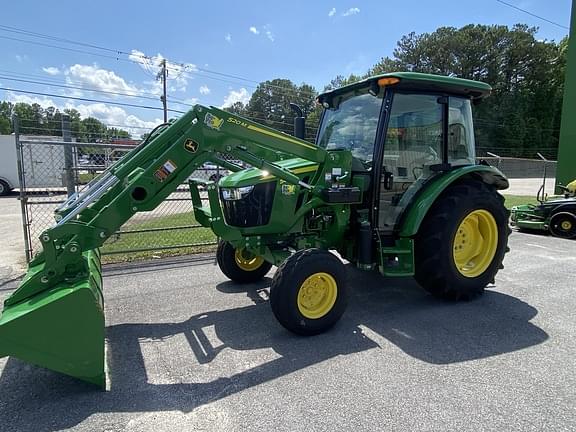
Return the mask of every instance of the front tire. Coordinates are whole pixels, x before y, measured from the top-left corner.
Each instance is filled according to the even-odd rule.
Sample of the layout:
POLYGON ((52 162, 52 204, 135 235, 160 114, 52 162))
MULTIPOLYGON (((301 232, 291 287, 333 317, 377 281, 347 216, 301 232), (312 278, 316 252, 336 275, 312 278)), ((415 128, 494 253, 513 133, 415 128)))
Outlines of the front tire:
POLYGON ((507 249, 508 236, 511 231, 508 225, 509 212, 504 205, 504 198, 493 188, 480 181, 463 183, 449 187, 437 200, 430 210, 422 224, 415 240, 415 277, 422 287, 436 297, 451 300, 469 300, 482 294, 487 284, 492 283, 498 270, 503 267, 502 262, 507 249))
POLYGON ((272 265, 259 256, 247 256, 243 250, 236 249, 229 243, 221 240, 218 245, 216 256, 219 267, 224 274, 230 279, 236 282, 243 283, 249 283, 261 280, 268 272, 272 265))
POLYGON ((275 274, 270 289, 270 302, 273 313, 282 326, 294 333, 302 335, 313 335, 321 333, 332 327, 340 318, 344 312, 347 304, 346 271, 342 262, 335 256, 329 252, 318 249, 306 249, 297 252, 284 261, 275 274))

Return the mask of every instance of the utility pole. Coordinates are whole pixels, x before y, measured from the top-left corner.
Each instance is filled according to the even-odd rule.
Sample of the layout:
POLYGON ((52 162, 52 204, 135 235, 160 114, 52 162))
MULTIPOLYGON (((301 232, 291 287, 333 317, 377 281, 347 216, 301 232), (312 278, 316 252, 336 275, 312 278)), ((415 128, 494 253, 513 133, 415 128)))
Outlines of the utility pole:
POLYGON ((166 59, 163 59, 161 63, 161 69, 158 73, 156 79, 162 81, 163 89, 163 93, 160 98, 163 104, 164 122, 166 124, 168 120, 167 115, 167 83, 166 85, 167 78, 167 74, 166 59))

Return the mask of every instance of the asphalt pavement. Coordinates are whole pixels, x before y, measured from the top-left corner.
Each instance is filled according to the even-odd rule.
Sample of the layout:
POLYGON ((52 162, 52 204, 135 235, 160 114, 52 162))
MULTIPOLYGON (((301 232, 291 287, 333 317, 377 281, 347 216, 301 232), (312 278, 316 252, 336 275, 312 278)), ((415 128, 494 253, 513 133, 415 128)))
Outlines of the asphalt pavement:
MULTIPOLYGON (((107 266, 105 273, 107 332, 108 391, 102 392, 76 380, 10 358, 0 360, 0 431, 45 431, 68 429, 76 431, 536 431, 576 430, 576 328, 574 321, 576 278, 576 241, 513 232, 510 240, 511 250, 495 283, 480 299, 463 303, 448 303, 432 299, 411 280, 389 279, 349 268, 349 281, 352 293, 347 313, 332 331, 309 339, 288 334, 275 320, 266 301, 270 279, 244 287, 227 281, 214 264, 213 256, 156 261, 144 266, 107 266)), ((0 300, 16 287, 14 282, 0 288, 0 300)))

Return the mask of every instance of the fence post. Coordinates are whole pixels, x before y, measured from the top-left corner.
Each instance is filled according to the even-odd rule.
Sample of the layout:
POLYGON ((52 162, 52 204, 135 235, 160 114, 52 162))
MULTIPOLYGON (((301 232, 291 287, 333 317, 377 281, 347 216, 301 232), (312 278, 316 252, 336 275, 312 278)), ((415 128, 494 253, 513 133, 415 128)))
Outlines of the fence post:
POLYGON ((14 113, 13 119, 13 123, 17 160, 17 167, 19 187, 19 198, 21 209, 22 226, 23 230, 26 260, 28 263, 31 259, 32 251, 30 245, 31 244, 29 236, 29 221, 27 209, 27 200, 26 189, 25 174, 23 162, 23 157, 22 146, 20 142, 19 129, 19 117, 14 113))
MULTIPOLYGON (((72 144, 64 144, 64 159, 65 181, 67 190, 67 194, 69 197, 75 193, 75 184, 74 161, 72 148, 72 144)), ((67 115, 62 115, 62 138, 64 142, 68 143, 72 142, 71 136, 70 123, 70 117, 67 115)))

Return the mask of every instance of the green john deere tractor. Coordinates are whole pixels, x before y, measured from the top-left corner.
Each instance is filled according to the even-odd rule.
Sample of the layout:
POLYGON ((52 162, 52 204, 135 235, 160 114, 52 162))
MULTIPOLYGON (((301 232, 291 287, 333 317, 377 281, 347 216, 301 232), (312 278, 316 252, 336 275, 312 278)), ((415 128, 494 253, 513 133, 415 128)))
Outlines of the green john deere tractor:
POLYGON ((472 106, 490 93, 488 84, 455 78, 413 73, 394 73, 377 76, 319 95, 318 100, 324 111, 315 144, 215 108, 197 105, 179 119, 159 126, 147 140, 56 209, 56 224, 41 235, 43 250, 30 263, 29 271, 16 291, 5 302, 0 321, 0 355, 9 355, 101 385, 105 384, 103 291, 98 248, 135 213, 153 210, 201 165, 208 162, 233 172, 218 182, 189 181, 195 219, 221 238, 217 253, 218 264, 226 276, 239 283, 254 282, 263 277, 273 265, 277 267, 270 289, 270 307, 280 323, 292 332, 307 335, 322 333, 337 322, 346 308, 348 286, 345 265, 332 251, 362 270, 377 271, 386 276, 415 277, 422 287, 438 298, 465 301, 481 294, 501 267, 508 241, 508 213, 498 192, 509 184, 501 171, 475 160, 472 106), (228 160, 236 160, 253 167, 248 169, 228 160))
POLYGON ((538 205, 527 204, 515 206, 511 208, 510 224, 520 230, 536 232, 548 232, 554 236, 569 239, 576 238, 576 179, 566 185, 558 184, 556 187, 562 191, 562 195, 558 195, 549 197, 546 195, 545 188, 547 173, 547 159, 539 153, 537 154, 544 162, 543 177, 543 182, 537 194, 538 205))

